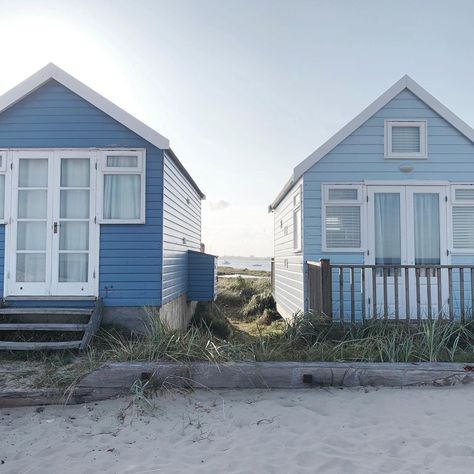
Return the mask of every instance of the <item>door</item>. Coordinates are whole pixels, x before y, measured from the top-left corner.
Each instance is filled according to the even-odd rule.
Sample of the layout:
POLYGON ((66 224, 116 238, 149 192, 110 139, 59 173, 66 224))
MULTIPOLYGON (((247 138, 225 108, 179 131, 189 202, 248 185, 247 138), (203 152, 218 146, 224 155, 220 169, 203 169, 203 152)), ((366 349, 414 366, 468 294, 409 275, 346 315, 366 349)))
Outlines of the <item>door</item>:
POLYGON ((447 295, 445 290, 446 279, 444 274, 437 275, 436 270, 424 268, 408 270, 407 276, 404 270, 397 269, 397 265, 438 265, 447 263, 447 239, 446 220, 447 206, 445 200, 447 190, 441 186, 368 186, 368 240, 369 246, 366 260, 368 264, 387 265, 386 269, 378 269, 374 277, 369 279, 372 286, 368 292, 369 304, 372 314, 375 310, 380 314, 386 314, 390 317, 405 317, 408 311, 411 318, 433 316, 442 311, 445 301, 438 302, 438 284, 442 286, 442 294, 447 295), (372 292, 374 283, 376 292, 372 292), (394 302, 398 299, 398 307, 394 302))
POLYGON ((6 285, 6 294, 31 296, 66 295, 74 296, 85 295, 96 295, 96 254, 98 227, 95 221, 95 159, 89 150, 79 151, 17 151, 12 153, 12 170, 11 225, 7 227, 10 252, 7 264, 6 285))

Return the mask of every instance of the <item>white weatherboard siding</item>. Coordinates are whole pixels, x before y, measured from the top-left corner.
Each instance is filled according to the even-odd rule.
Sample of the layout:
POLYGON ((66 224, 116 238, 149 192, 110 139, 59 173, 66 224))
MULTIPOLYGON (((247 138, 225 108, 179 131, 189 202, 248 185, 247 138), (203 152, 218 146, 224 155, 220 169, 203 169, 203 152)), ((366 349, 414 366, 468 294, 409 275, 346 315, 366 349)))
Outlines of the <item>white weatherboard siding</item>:
POLYGON ((162 305, 187 292, 188 272, 188 261, 187 250, 200 251, 201 237, 201 198, 195 189, 165 152, 164 161, 163 222, 163 280, 162 305))
POLYGON ((275 269, 275 284, 274 295, 280 314, 287 318, 304 309, 303 255, 294 251, 293 244, 293 198, 294 192, 302 182, 300 180, 274 211, 274 247, 275 269))

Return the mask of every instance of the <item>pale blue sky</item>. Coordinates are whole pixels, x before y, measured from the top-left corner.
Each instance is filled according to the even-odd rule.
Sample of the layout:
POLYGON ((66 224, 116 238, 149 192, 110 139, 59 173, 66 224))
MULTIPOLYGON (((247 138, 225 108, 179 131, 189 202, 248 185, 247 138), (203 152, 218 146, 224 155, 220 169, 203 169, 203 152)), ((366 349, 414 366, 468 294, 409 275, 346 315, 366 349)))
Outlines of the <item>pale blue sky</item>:
POLYGON ((267 214, 267 208, 297 164, 403 75, 407 73, 470 124, 474 126, 474 1, 388 1, 152 0, 0 1, 0 94, 51 60, 170 139, 172 147, 208 197, 203 204, 203 238, 208 251, 219 254, 272 255, 272 216, 267 214))

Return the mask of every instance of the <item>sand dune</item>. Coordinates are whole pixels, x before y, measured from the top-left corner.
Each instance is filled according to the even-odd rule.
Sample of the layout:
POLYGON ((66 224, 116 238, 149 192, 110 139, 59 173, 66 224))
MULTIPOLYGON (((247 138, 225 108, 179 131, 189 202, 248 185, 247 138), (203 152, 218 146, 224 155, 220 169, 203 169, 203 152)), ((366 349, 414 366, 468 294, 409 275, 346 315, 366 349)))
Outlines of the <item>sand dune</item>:
POLYGON ((123 399, 82 406, 4 409, 0 411, 0 472, 5 473, 226 473, 434 473, 474 473, 474 386, 442 389, 429 388, 364 390, 315 389, 294 391, 238 391, 213 393, 201 391, 185 395, 167 393, 154 398, 155 409, 152 414, 143 414, 128 400, 123 399))

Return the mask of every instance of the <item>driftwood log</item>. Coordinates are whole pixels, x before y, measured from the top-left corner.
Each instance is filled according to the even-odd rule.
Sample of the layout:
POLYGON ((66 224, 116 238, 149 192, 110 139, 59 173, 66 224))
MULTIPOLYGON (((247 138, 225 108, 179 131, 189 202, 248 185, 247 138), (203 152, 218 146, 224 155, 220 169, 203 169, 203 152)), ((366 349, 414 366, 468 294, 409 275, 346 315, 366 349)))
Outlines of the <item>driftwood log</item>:
POLYGON ((474 382, 474 365, 458 363, 360 363, 326 362, 270 362, 214 364, 206 363, 197 363, 185 364, 156 362, 152 363, 115 363, 107 364, 83 377, 67 399, 57 391, 13 392, 0 392, 0 407, 68 403, 81 403, 106 399, 129 394, 131 386, 138 381, 156 388, 164 386, 181 388, 226 389, 292 389, 330 386, 343 387, 374 386, 397 387, 420 386, 449 386, 474 382))

